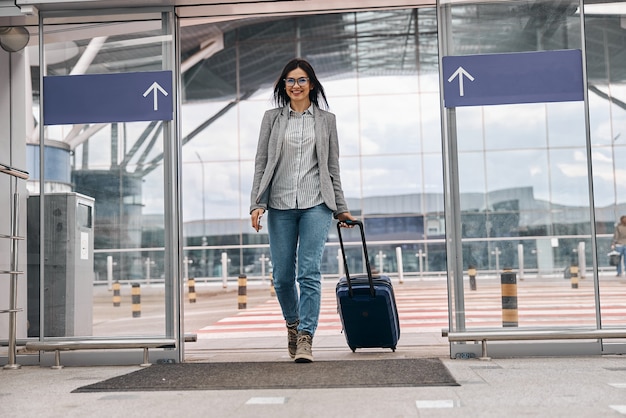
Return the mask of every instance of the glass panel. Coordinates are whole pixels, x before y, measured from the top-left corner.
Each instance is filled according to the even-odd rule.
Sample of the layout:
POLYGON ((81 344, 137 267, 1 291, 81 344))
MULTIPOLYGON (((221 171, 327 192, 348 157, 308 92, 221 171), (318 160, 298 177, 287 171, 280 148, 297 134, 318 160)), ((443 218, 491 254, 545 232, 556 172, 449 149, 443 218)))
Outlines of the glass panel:
MULTIPOLYGON (((422 173, 424 181, 423 191, 427 195, 434 195, 440 197, 443 195, 443 186, 441 176, 442 171, 443 173, 442 164, 442 158, 440 154, 424 154, 422 161, 422 173)), ((437 209, 433 208, 431 210, 443 211, 443 207, 438 207, 437 209)), ((425 210, 425 213, 429 212, 430 210, 425 210)), ((442 202, 442 198, 437 200, 442 202)))
POLYGON ((479 107, 464 107, 457 109, 456 115, 457 115, 456 121, 459 126, 463 126, 463 129, 457 131, 457 146, 459 152, 466 151, 473 151, 482 150, 484 146, 483 117, 483 109, 479 107))
POLYGON ((552 103, 546 104, 547 118, 550 122, 547 126, 548 139, 550 147, 569 147, 573 146, 580 147, 585 147, 586 143, 585 126, 585 122, 584 118, 572 118, 568 115, 575 114, 579 114, 584 111, 584 103, 579 102, 566 103, 552 103))
POLYGON ((427 153, 431 152, 441 154, 441 149, 442 145, 441 138, 441 115, 438 109, 439 103, 439 94, 438 93, 424 93, 419 96, 420 103, 419 116, 421 122, 422 142, 423 152, 427 153))
MULTIPOLYGON (((398 157, 362 157, 363 167, 362 172, 363 184, 362 189, 363 197, 382 196, 400 196, 410 194, 421 194, 423 183, 421 176, 421 171, 416 156, 409 155, 398 157)), ((373 213, 381 213, 377 210, 385 210, 381 208, 388 206, 384 199, 377 199, 376 205, 383 205, 373 213)))
MULTIPOLYGON (((71 337, 166 336, 166 305, 164 288, 172 278, 165 277, 165 212, 163 156, 163 132, 169 129, 169 122, 153 121, 44 126, 46 145, 43 153, 46 170, 43 199, 36 176, 29 184, 30 196, 28 200, 29 237, 28 272, 30 337, 71 337), (39 248, 40 229, 44 237, 45 261, 42 287, 40 287, 39 248), (44 225, 38 223, 39 206, 43 201, 44 225), (43 299, 43 324, 39 317, 39 296, 43 299)), ((163 51, 172 46, 172 35, 162 28, 161 14, 89 17, 93 23, 85 24, 85 16, 72 20, 54 18, 44 21, 45 76, 80 76, 86 74, 114 74, 163 70, 167 58, 163 51)), ((29 165, 35 167, 39 164, 39 144, 28 144, 29 165)))
POLYGON ((190 144, 183 149, 183 161, 199 161, 210 162, 230 160, 237 160, 239 153, 239 134, 236 121, 238 117, 238 110, 232 107, 232 102, 213 102, 209 104, 191 104, 183 109, 182 116, 184 122, 183 141, 190 144), (211 129, 212 135, 208 135, 208 125, 211 129), (214 118, 217 114, 221 114, 218 118, 214 118))
MULTIPOLYGON (((377 95, 379 96, 362 97, 360 103, 362 149, 362 153, 368 155, 402 154, 413 153, 420 150, 420 126, 418 117, 419 111, 419 101, 417 95, 377 95), (380 109, 386 109, 383 114, 380 109)), ((396 77, 396 81, 401 83, 404 78, 396 77)), ((386 81, 375 79, 377 83, 386 81)))
POLYGON ((600 14, 586 14, 585 19, 585 27, 588 45, 594 45, 593 51, 589 47, 587 56, 593 168, 593 178, 597 240, 597 260, 600 277, 599 289, 601 320, 603 327, 623 327, 626 322, 622 313, 623 305, 623 278, 614 277, 620 271, 623 275, 624 270, 610 265, 608 254, 610 250, 615 227, 621 216, 626 215, 626 193, 623 186, 625 177, 626 155, 626 143, 624 139, 626 112, 626 82, 623 72, 625 63, 618 51, 624 50, 619 40, 623 38, 625 31, 623 24, 626 13, 626 6, 620 3, 615 3, 613 8, 600 14))
MULTIPOLYGON (((351 212, 365 221, 372 265, 396 279, 399 275, 396 249, 400 248, 407 285, 419 286, 427 276, 440 294, 445 294, 444 274, 446 266, 443 212, 443 194, 437 43, 435 8, 385 10, 240 20, 181 26, 181 37, 194 47, 213 38, 202 34, 220 34, 224 40, 224 47, 185 72, 182 109, 184 138, 190 138, 183 145, 183 199, 185 251, 189 276, 200 280, 199 286, 221 286, 226 272, 226 286, 230 287, 238 273, 246 273, 250 288, 270 276, 271 264, 266 230, 252 231, 249 218, 250 192, 260 125, 264 112, 272 107, 273 86, 284 64, 295 56, 301 56, 311 62, 326 92, 330 111, 335 114, 339 139, 342 185, 351 212), (191 139, 189 134, 212 116, 220 116, 191 139), (224 114, 218 111, 232 104, 224 114)), ((334 282, 339 272, 337 232, 332 227, 322 262, 322 273, 334 282)), ((351 273, 364 270, 357 230, 349 230, 345 235, 351 273)), ((187 317, 188 332, 194 332, 199 322, 187 317)), ((434 326, 445 327, 444 314, 434 326)))
MULTIPOLYGON (((357 156, 360 154, 361 140, 360 142, 359 128, 361 119, 358 111, 355 110, 359 108, 359 103, 358 96, 343 96, 335 97, 329 96, 333 98, 330 104, 330 111, 335 113, 337 120, 342 121, 337 125, 338 136, 340 143, 340 157, 351 156, 357 156)), ((330 86, 338 84, 336 82, 329 82, 330 86)))
POLYGON ((612 144, 611 120, 611 107, 610 102, 594 94, 590 94, 589 97, 590 127, 592 142, 593 146, 604 145, 612 144))
MULTIPOLYGON (((595 326, 594 280, 579 281, 575 288, 568 268, 591 260, 585 256, 590 245, 589 174, 585 144, 584 106, 582 102, 461 107, 446 112, 453 125, 453 136, 458 146, 458 178, 463 261, 463 274, 451 277, 454 308, 451 316, 453 329, 516 327, 547 328, 567 326, 595 326), (590 307, 564 318, 557 310, 574 305, 590 307), (511 269, 516 279, 512 286, 501 285, 506 269, 511 269), (471 266, 477 270, 475 286, 467 286, 467 269, 471 266)), ((557 5, 548 1, 477 2, 473 4, 452 1, 444 6, 442 15, 450 18, 446 32, 447 56, 558 50, 580 48, 580 19, 576 12, 578 1, 557 5)))
POLYGON ((359 93, 363 95, 375 94, 380 95, 398 93, 412 93, 418 91, 418 80, 415 76, 418 53, 416 52, 417 40, 416 28, 417 10, 394 10, 375 12, 363 12, 354 14, 354 29, 359 38, 368 41, 356 43, 355 55, 358 61, 359 76, 376 76, 378 80, 369 83, 366 79, 359 82, 359 93), (404 73, 410 76, 405 78, 401 77, 404 73))
POLYGON ((491 108, 483 109, 483 117, 485 145, 486 149, 511 149, 540 148, 546 147, 546 109, 544 104, 529 104, 527 105, 506 105, 494 106, 491 108))

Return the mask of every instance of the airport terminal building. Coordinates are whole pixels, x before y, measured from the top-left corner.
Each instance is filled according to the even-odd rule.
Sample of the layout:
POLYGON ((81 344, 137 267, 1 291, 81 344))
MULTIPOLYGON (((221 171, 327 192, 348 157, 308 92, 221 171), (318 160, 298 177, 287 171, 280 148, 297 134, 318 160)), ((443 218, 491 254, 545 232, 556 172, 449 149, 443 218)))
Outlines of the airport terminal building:
MULTIPOLYGON (((604 286, 621 280, 609 258, 615 225, 626 212, 626 81, 626 3, 618 1, 485 0, 207 1, 181 0, 0 0, 0 213, 0 319, 1 363, 35 364, 50 360, 50 353, 17 354, 27 342, 118 341, 162 341, 167 348, 155 355, 183 362, 185 357, 184 297, 190 277, 200 284, 235 280, 244 273, 250 281, 263 279, 272 272, 267 234, 250 228, 249 209, 256 145, 263 113, 272 106, 273 84, 287 60, 300 56, 313 64, 337 121, 343 187, 351 212, 364 221, 372 265, 394 279, 435 281, 448 291, 448 327, 451 357, 468 351, 462 335, 504 336, 491 355, 546 355, 556 351, 552 335, 569 354, 626 353, 626 316, 607 315, 607 300, 623 294, 626 313, 626 287, 604 286), (468 302, 469 276, 497 284, 512 271, 514 279, 559 285, 564 299, 584 281, 587 290, 570 309, 583 308, 565 322, 539 319, 529 324, 486 328, 473 324, 482 307, 468 302), (94 332, 94 289, 117 283, 127 286, 148 284, 163 287, 155 327, 122 334, 94 332)), ((334 281, 341 273, 336 232, 331 228, 323 263, 324 280, 334 281)), ((363 268, 357 231, 346 234, 351 271, 363 268)), ((519 305, 503 281, 501 295, 490 296, 506 311, 519 305)), ((552 293, 537 302, 550 306, 552 293)), ((79 361, 98 364, 94 355, 79 361)))

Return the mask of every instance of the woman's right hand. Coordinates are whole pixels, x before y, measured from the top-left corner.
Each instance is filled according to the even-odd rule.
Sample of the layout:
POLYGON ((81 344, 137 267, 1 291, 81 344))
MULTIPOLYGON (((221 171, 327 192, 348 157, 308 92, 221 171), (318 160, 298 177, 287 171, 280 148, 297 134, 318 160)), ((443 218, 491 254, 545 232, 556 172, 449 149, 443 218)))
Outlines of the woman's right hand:
POLYGON ((265 211, 264 209, 260 208, 254 210, 251 214, 251 218, 252 226, 258 233, 260 229, 262 229, 261 220, 262 217, 265 211))

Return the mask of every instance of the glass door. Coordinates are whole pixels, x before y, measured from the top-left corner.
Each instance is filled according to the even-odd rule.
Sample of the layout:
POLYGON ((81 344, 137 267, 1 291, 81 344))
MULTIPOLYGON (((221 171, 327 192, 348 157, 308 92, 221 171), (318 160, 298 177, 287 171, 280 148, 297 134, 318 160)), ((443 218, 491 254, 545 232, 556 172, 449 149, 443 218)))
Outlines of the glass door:
MULTIPOLYGON (((43 339, 76 339, 181 338, 179 293, 180 274, 178 173, 177 96, 176 24, 173 12, 169 9, 155 12, 120 11, 114 14, 69 16, 60 13, 40 16, 40 52, 32 66, 41 73, 33 79, 33 89, 37 98, 35 115, 40 130, 27 142, 27 162, 30 173, 28 208, 28 336, 43 339)), ((177 343, 177 350, 165 350, 159 357, 180 359, 183 350, 177 343)))
MULTIPOLYGON (((455 331, 506 330, 515 331, 585 328, 600 329, 598 278, 606 274, 604 265, 598 270, 596 254, 596 226, 591 171, 591 155, 587 132, 587 113, 583 65, 584 51, 579 2, 522 1, 492 2, 441 1, 439 5, 440 26, 442 106, 445 123, 444 131, 448 252, 448 275, 450 295, 450 330, 455 331)), ((466 351, 466 347, 453 344, 451 353, 466 351)))

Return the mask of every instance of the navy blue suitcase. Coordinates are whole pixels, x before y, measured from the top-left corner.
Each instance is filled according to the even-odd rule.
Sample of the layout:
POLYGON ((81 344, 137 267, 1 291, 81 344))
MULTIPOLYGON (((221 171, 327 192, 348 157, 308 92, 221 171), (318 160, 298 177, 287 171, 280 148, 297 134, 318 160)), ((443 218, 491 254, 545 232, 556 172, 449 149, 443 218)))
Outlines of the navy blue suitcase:
POLYGON ((351 221, 350 223, 358 225, 360 229, 367 273, 350 277, 340 227, 338 223, 338 233, 346 277, 341 278, 336 287, 336 294, 338 309, 347 343, 353 352, 358 348, 390 348, 395 351, 400 335, 400 328, 396 302, 390 277, 382 275, 373 276, 368 256, 363 225, 361 221, 351 221))

